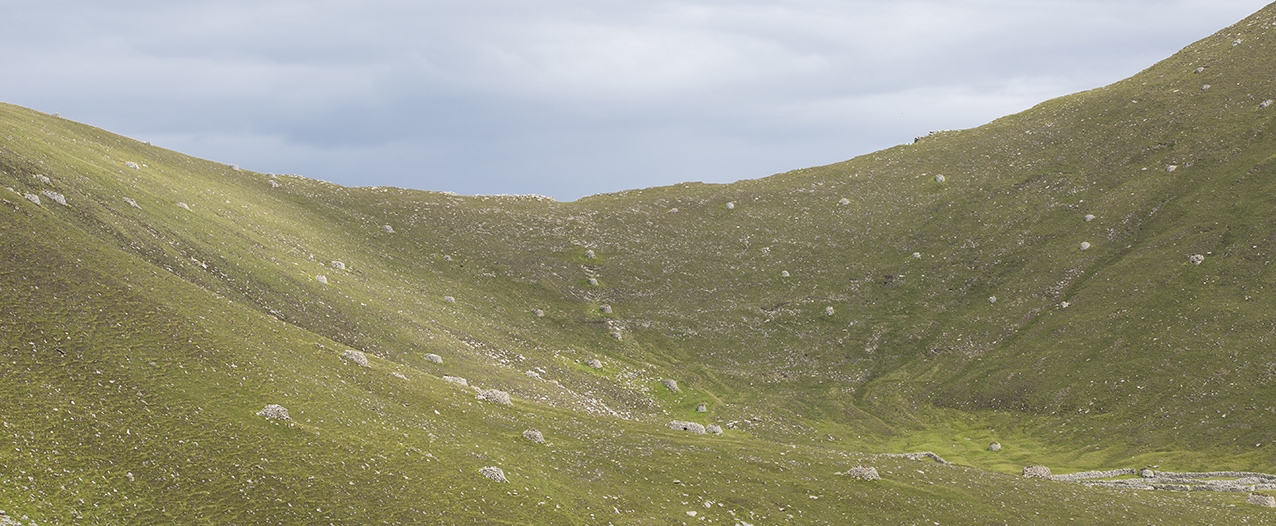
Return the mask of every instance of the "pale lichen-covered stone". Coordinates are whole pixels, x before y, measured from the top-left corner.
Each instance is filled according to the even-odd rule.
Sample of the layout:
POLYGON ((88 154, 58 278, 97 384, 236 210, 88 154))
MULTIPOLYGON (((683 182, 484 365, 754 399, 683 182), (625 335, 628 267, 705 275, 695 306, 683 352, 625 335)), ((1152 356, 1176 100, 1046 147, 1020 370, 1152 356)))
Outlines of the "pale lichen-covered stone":
POLYGON ((280 405, 276 404, 267 404, 262 410, 257 413, 257 415, 268 419, 277 420, 291 420, 287 409, 280 405))
POLYGON ((876 480, 880 480, 880 477, 876 469, 872 467, 862 466, 856 466, 845 472, 846 475, 857 479, 869 481, 876 480))
POLYGON ((525 438, 531 441, 540 444, 544 444, 545 440, 541 431, 534 429, 528 429, 523 432, 522 435, 525 438))
POLYGON ((1049 479, 1051 476, 1051 472, 1049 468, 1044 466, 1035 465, 1033 466, 1027 466, 1023 468, 1022 473, 1023 477, 1028 478, 1032 478, 1049 479))
POLYGON ((668 425, 669 429, 686 431, 697 434, 706 434, 706 429, 704 425, 698 423, 681 421, 671 421, 668 425))
POLYGON ((67 201, 64 195, 59 193, 48 190, 43 190, 40 194, 63 206, 67 206, 67 201))
POLYGON ((1276 497, 1269 495, 1254 493, 1248 494, 1247 502, 1250 504, 1262 507, 1267 507, 1272 508, 1276 507, 1276 497))
POLYGON ((484 467, 479 470, 480 474, 493 481, 501 483, 509 483, 502 469, 498 467, 488 466, 490 467, 484 467))
POLYGON ((362 367, 369 367, 369 362, 366 356, 366 354, 360 351, 352 350, 349 349, 343 352, 342 357, 351 362, 362 367))
POLYGON ((476 394, 476 399, 489 401, 499 404, 508 406, 512 405, 511 397, 508 392, 495 389, 488 389, 486 390, 481 390, 476 394))

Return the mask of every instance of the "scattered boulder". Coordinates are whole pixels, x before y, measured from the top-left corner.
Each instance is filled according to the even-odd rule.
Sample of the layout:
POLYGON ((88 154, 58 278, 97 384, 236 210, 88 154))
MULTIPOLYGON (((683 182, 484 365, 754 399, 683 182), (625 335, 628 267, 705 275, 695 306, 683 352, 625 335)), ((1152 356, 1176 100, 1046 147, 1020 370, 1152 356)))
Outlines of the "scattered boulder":
POLYGON ((444 255, 443 258, 446 261, 452 261, 452 257, 449 255, 444 255))
POLYGON ((45 184, 52 184, 50 178, 44 175, 40 174, 34 174, 32 177, 45 184))
POLYGON ((277 188, 281 186, 282 186, 279 182, 273 179, 269 179, 271 180, 268 180, 268 184, 273 188, 277 188))
POLYGON ((1189 261, 1193 264, 1198 265, 1204 262, 1205 258, 1202 254, 1195 254, 1190 256, 1189 257, 1189 261))
POLYGON ((1156 472, 1149 468, 1144 468, 1139 470, 1138 475, 1143 478, 1152 478, 1156 477, 1156 472))
POLYGON ((676 393, 680 393, 681 391, 676 381, 672 379, 664 379, 662 382, 664 386, 672 392, 676 393))
POLYGON ((344 351, 342 355, 343 358, 362 367, 369 367, 369 363, 365 353, 359 351, 347 349, 349 350, 344 351))
POLYGON ((468 386, 468 382, 465 378, 453 376, 448 376, 446 375, 441 378, 446 381, 458 384, 462 386, 468 386))
POLYGON ((534 429, 528 429, 523 432, 522 436, 527 439, 538 444, 544 444, 545 440, 541 431, 534 429))
POLYGON ((601 360, 597 359, 591 359, 584 362, 586 366, 596 369, 602 369, 603 367, 601 360))
POLYGON ((45 190, 40 193, 53 201, 61 205, 66 206, 67 202, 65 196, 62 194, 54 192, 47 190, 45 190))
POLYGON ((290 418, 288 411, 285 407, 277 404, 269 404, 256 414, 267 419, 276 420, 282 420, 286 421, 291 419, 290 418))
POLYGON ((192 211, 190 207, 187 203, 183 202, 178 202, 177 205, 178 207, 188 211, 192 211))
POLYGON ((1087 214, 1083 217, 1085 222, 1090 222, 1094 220, 1095 219, 1095 215, 1091 214, 1087 214))
POLYGON ((591 277, 589 278, 588 279, 588 284, 592 286, 598 286, 599 284, 597 278, 591 277))
POLYGON ((140 205, 133 199, 128 197, 124 197, 123 200, 125 202, 131 206, 135 208, 141 209, 140 205))
POLYGON ((1166 170, 1167 173, 1176 171, 1179 167, 1176 165, 1167 165, 1166 170))
POLYGON ((780 275, 782 278, 786 278, 790 277, 790 273, 786 270, 783 270, 780 275))
POLYGON ((668 425, 669 429, 686 431, 697 434, 706 434, 706 429, 704 425, 698 423, 681 421, 671 421, 668 425))
POLYGON ((325 275, 316 275, 314 279, 319 282, 323 284, 328 284, 328 280, 325 275))
POLYGON ((344 270, 346 269, 346 265, 341 261, 332 261, 330 264, 332 268, 339 270, 344 270))
POLYGON ((1084 241, 1080 243, 1079 248, 1081 251, 1087 250, 1091 247, 1091 243, 1087 242, 1084 241))
POLYGON ((236 164, 231 164, 227 166, 234 171, 240 171, 240 167, 236 164))
POLYGON ((124 163, 126 167, 131 168, 136 170, 140 170, 140 166, 136 162, 130 161, 128 161, 124 163))
POLYGON ((851 201, 847 198, 841 198, 838 203, 840 205, 849 205, 851 201))
POLYGON ((867 481, 880 480, 880 477, 876 469, 872 467, 862 466, 854 466, 844 474, 853 478, 867 481))
POLYGON ((715 424, 711 424, 706 426, 706 431, 713 434, 718 435, 724 434, 721 427, 715 424))
POLYGON ((703 402, 698 404, 696 408, 696 412, 703 413, 707 412, 707 407, 706 403, 703 403, 703 402))
POLYGON ((997 297, 995 296, 991 296, 988 298, 988 302, 991 304, 996 303, 997 299, 997 297))
POLYGON ((1027 466, 1022 469, 1022 477, 1028 478, 1050 479, 1051 475, 1051 472, 1049 468, 1044 466, 1035 465, 1033 466, 1027 466))
POLYGON ((946 179, 945 176, 941 175, 936 175, 934 179, 936 183, 944 183, 946 179))
POLYGON ((1212 87, 1211 86, 1210 84, 1206 84, 1202 86, 1201 90, 1204 91, 1208 90, 1212 87))
POLYGON ((735 206, 734 202, 729 202, 725 204, 727 210, 732 210, 736 207, 735 206))
POLYGON ((1206 68, 1203 66, 1199 67, 1194 70, 1194 73, 1198 74, 1203 72, 1206 68))
POLYGON ((1276 507, 1276 497, 1269 495, 1254 493, 1250 493, 1247 498, 1247 503, 1261 507, 1266 507, 1271 508, 1276 507))
POLYGON ((613 339, 619 340, 623 340, 623 334, 618 331, 614 331, 610 333, 610 335, 613 339))
POLYGON ((910 256, 914 259, 920 259, 922 256, 920 252, 915 252, 910 256))
POLYGON ((545 313, 542 309, 533 309, 532 313, 537 317, 544 317, 545 313))
POLYGON ((1065 309, 1071 306, 1071 302, 1067 301, 1063 301, 1059 304, 1061 308, 1065 309))
POLYGON ((455 303, 456 299, 452 296, 444 296, 443 301, 447 303, 455 303))
POLYGON ((396 371, 391 373, 394 376, 401 379, 406 380, 408 379, 408 377, 402 373, 396 371))
POLYGON ((437 364, 443 364, 443 359, 438 354, 428 353, 424 355, 425 360, 437 364))
POLYGON ((1001 450, 1001 445, 999 442, 993 441, 987 448, 988 451, 993 452, 997 452, 1001 450))
POLYGON ((511 407, 512 403, 509 393, 507 392, 495 389, 488 389, 486 390, 479 390, 476 396, 476 399, 488 401, 511 407))
POLYGON ((479 473, 490 480, 501 483, 508 483, 508 482, 502 469, 497 467, 488 466, 490 467, 484 467, 479 470, 479 473))
POLYGON ((1260 109, 1264 109, 1272 105, 1275 101, 1272 99, 1268 99, 1260 103, 1259 107, 1260 109))
POLYGON ((831 316, 835 314, 835 310, 834 307, 830 306, 826 306, 825 311, 825 315, 827 316, 831 316))
POLYGON ((608 304, 604 304, 599 307, 599 311, 604 314, 612 314, 612 307, 608 304))
POLYGON ((380 228, 386 233, 393 233, 395 232, 392 226, 390 225, 384 225, 380 228))
POLYGON ((596 257, 594 251, 591 249, 587 249, 584 254, 584 256, 588 259, 593 259, 596 257))
POLYGON ((38 195, 30 193, 26 193, 22 196, 27 200, 32 202, 37 205, 40 205, 41 203, 40 197, 38 195))
POLYGON ((1242 39, 1238 38, 1232 42, 1232 46, 1234 47, 1239 45, 1242 43, 1242 39))

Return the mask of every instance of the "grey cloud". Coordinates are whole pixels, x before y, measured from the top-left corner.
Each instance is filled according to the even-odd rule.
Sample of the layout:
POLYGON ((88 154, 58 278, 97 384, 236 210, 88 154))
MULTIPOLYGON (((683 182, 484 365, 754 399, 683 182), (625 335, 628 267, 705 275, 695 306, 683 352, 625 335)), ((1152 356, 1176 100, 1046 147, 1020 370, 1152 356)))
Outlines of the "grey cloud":
POLYGON ((1263 6, 1263 0, 1022 2, 975 0, 879 2, 822 0, 657 2, 515 1, 270 1, 1 3, 9 23, 0 40, 7 72, 0 80, 0 97, 191 153, 264 171, 297 172, 345 184, 383 184, 474 193, 533 192, 571 199, 588 193, 693 180, 722 182, 835 161, 908 140, 928 130, 974 126, 1048 98, 1117 81, 1263 6))

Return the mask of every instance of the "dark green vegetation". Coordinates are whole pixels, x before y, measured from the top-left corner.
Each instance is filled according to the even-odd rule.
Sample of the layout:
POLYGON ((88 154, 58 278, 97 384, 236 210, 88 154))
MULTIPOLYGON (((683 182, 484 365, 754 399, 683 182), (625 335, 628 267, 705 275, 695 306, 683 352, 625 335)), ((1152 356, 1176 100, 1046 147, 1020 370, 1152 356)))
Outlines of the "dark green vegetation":
POLYGON ((1243 504, 1245 495, 1132 492, 1022 479, 1021 466, 1042 463, 1058 472, 1125 467, 1276 472, 1276 284, 1276 136, 1265 100, 1276 97, 1276 8, 1270 7, 1124 82, 1052 101, 973 130, 947 132, 838 164, 728 185, 690 184, 601 195, 563 204, 527 197, 465 197, 389 188, 346 188, 295 176, 273 177, 203 161, 22 108, 0 105, 0 202, 0 510, 43 523, 652 523, 994 523, 1077 522, 1228 523, 1263 519, 1270 511, 1243 504), (476 400, 474 390, 441 380, 446 374, 514 394, 512 407, 476 400), (875 457, 873 453, 931 450, 960 466, 875 457), (671 431, 670 419, 723 425, 722 437, 671 431), (878 468, 884 480, 867 483, 836 474, 862 463, 878 468), (271 402, 288 407, 292 422, 266 420, 255 413, 271 402), (364 350, 372 361, 366 369, 341 358, 346 349, 364 350), (482 466, 502 467, 510 483, 494 483, 478 474, 482 466), (547 445, 521 438, 529 427, 543 430, 547 445))

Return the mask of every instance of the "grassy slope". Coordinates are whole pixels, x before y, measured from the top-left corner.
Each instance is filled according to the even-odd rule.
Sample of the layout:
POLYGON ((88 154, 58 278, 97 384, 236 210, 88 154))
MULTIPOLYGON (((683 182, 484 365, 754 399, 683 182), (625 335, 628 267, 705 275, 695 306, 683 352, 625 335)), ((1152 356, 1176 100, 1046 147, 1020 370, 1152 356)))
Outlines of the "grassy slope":
POLYGON ((458 196, 384 188, 350 189, 302 178, 242 172, 15 107, 0 107, 0 171, 3 237, 0 397, 0 500, 9 510, 60 523, 78 516, 100 521, 314 522, 339 521, 676 522, 698 517, 760 521, 935 520, 1024 522, 1043 514, 1100 523, 1135 515, 1149 520, 1234 522, 1236 496, 1140 495, 1029 482, 991 472, 861 457, 856 451, 930 449, 969 465, 1010 472, 1029 462, 1074 469, 1156 464, 1168 468, 1267 468, 1273 423, 1270 299, 1272 137, 1266 133, 1274 109, 1257 108, 1276 88, 1263 66, 1274 50, 1270 8, 1119 84, 1056 100, 974 130, 947 133, 838 164, 728 185, 678 185, 555 203, 526 198, 458 196), (471 391, 438 380, 445 373, 515 393, 515 409, 476 402, 471 391), (662 428, 672 418, 731 424, 724 438, 686 436, 662 428), (879 466, 887 481, 863 485, 832 474, 863 460, 879 466), (294 424, 270 423, 252 414, 271 401, 289 406, 294 424), (503 465, 512 484, 492 485, 476 473, 484 465, 503 465), (374 355, 371 369, 356 368, 338 357, 348 347, 374 355), (43 189, 64 193, 70 206, 22 199, 43 189), (552 446, 536 446, 518 437, 529 426, 544 430, 552 446), (660 379, 677 378, 684 393, 664 391, 660 379), (999 456, 982 451, 993 438, 1007 446, 999 456), (601 372, 582 364, 602 357, 601 372))

